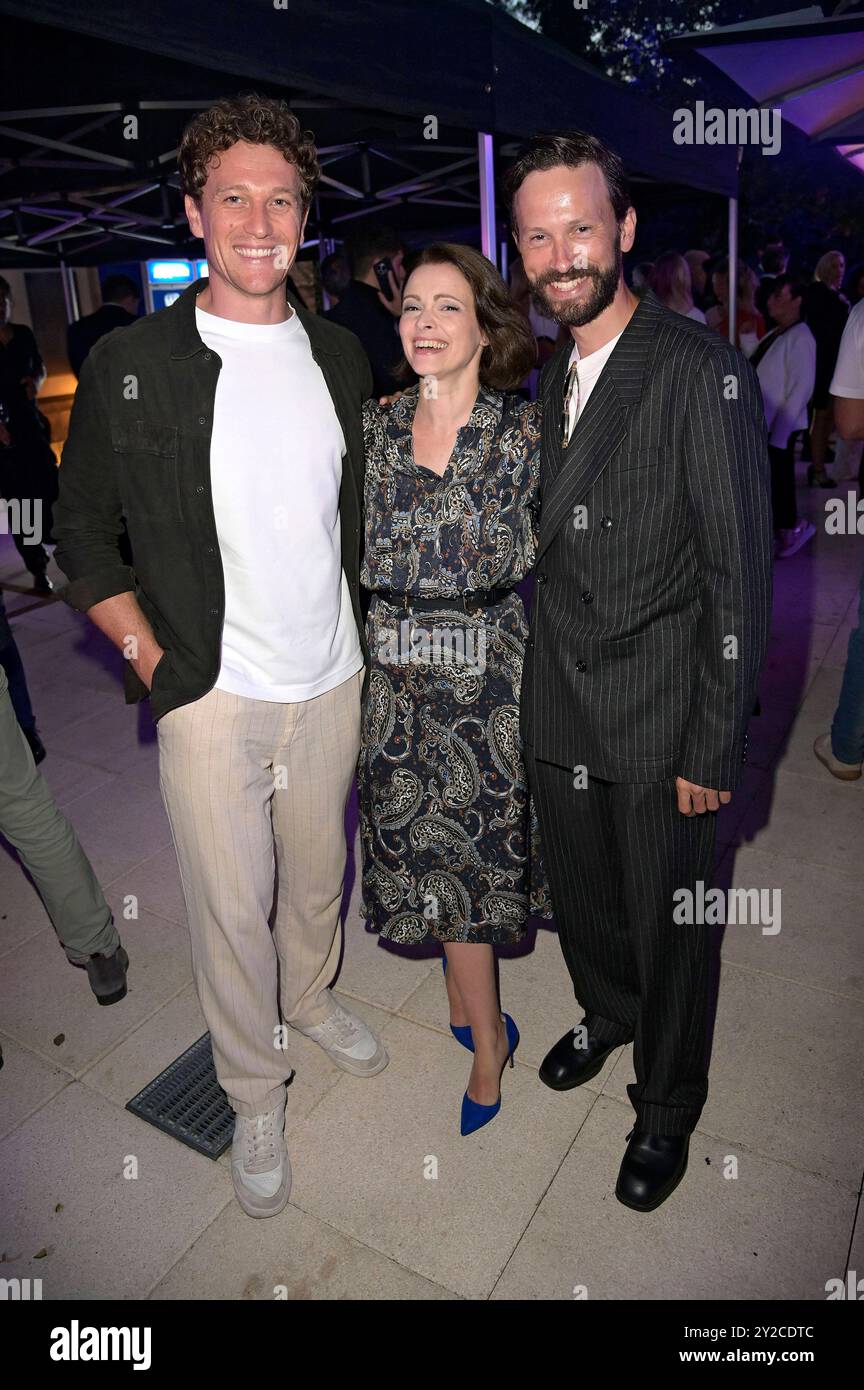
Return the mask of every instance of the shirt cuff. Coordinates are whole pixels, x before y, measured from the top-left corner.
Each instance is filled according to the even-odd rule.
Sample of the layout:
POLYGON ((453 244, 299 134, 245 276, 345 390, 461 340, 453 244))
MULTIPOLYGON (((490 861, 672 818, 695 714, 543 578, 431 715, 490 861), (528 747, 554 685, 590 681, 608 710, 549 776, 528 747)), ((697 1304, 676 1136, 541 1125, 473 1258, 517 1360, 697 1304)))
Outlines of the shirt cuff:
POLYGON ((68 605, 75 610, 84 613, 96 604, 125 592, 135 592, 135 584, 132 570, 126 566, 116 566, 88 575, 82 576, 70 582, 62 592, 61 596, 68 605))

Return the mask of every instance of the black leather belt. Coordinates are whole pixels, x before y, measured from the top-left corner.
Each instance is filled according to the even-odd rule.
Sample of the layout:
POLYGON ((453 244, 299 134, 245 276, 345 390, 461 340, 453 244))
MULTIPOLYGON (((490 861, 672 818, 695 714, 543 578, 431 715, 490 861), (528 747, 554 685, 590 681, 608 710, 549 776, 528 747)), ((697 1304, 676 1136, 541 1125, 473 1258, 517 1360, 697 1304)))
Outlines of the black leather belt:
POLYGON ((513 591, 513 587, 499 587, 483 591, 468 591, 452 597, 423 597, 404 592, 389 590, 373 590, 373 594, 391 604, 409 611, 429 612, 445 610, 456 610, 471 614, 500 603, 513 591))

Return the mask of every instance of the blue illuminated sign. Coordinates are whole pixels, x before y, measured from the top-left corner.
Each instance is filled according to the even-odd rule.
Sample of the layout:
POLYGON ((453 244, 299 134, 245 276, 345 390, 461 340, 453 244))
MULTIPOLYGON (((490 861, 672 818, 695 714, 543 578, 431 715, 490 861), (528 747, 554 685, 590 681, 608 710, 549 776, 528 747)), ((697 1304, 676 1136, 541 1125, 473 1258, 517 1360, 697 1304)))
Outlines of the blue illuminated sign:
POLYGON ((185 260, 155 260, 147 262, 149 284, 154 285, 184 284, 191 283, 193 275, 191 263, 185 260))

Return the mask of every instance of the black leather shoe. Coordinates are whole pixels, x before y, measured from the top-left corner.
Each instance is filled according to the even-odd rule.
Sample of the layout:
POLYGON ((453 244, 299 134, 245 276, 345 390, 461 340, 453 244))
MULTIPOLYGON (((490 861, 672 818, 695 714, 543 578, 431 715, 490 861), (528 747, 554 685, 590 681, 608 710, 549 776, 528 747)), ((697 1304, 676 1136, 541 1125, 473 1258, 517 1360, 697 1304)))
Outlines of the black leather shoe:
POLYGON ((606 1059, 621 1043, 608 1044, 588 1036, 586 1046, 581 1048, 575 1046, 575 1031, 570 1029, 549 1051, 539 1069, 539 1077, 550 1088, 558 1091, 570 1089, 585 1083, 599 1073, 606 1059))
POLYGON ((127 993, 126 973, 129 962, 128 956, 121 944, 112 955, 92 954, 86 966, 91 987, 100 1005, 110 1005, 122 999, 127 993))
POLYGON ((634 1210, 648 1212, 660 1206, 671 1194, 686 1173, 690 1135, 663 1136, 635 1130, 630 1133, 628 1146, 620 1170, 615 1192, 617 1199, 634 1210))

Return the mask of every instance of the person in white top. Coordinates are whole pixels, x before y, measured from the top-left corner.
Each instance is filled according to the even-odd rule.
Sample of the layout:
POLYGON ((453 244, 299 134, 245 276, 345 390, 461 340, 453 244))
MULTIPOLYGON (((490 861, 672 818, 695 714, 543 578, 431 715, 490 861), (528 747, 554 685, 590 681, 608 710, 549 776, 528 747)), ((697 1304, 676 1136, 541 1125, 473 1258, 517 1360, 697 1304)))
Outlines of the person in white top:
POLYGON ((843 334, 830 390, 834 403, 835 422, 838 435, 837 460, 844 468, 844 474, 838 473, 839 477, 854 478, 857 474, 859 490, 864 496, 864 451, 861 446, 864 439, 864 301, 859 301, 850 312, 843 334))
POLYGON ((864 299, 851 310, 844 329, 834 373, 830 386, 830 394, 835 397, 835 409, 837 429, 843 439, 864 439, 864 299))
POLYGON ((282 1021, 319 1044, 342 1069, 358 1076, 374 1076, 388 1064, 387 1051, 365 1023, 336 1002, 329 989, 341 955, 339 914, 346 853, 342 822, 358 754, 364 658, 342 563, 339 514, 345 435, 333 398, 302 324, 286 298, 284 282, 302 238, 318 165, 285 103, 252 98, 225 104, 221 120, 235 116, 238 138, 210 159, 208 112, 186 128, 180 158, 190 228, 204 240, 210 275, 195 308, 199 335, 221 360, 209 450, 213 505, 225 584, 222 662, 214 688, 200 700, 172 711, 159 721, 161 781, 179 852, 199 963, 196 977, 221 1079, 238 1110, 231 1163, 236 1196, 248 1216, 269 1216, 285 1207, 290 1189, 290 1166, 283 1136, 285 1096, 273 1031, 274 1004, 281 993, 282 1021), (264 117, 273 144, 243 139, 264 117), (276 919, 271 934, 267 919, 275 893, 276 919), (203 161, 207 176, 202 188, 194 185, 203 161), (264 1067, 258 1048, 278 1063, 264 1067), (226 817, 223 804, 237 799, 226 817))
POLYGON ((285 281, 301 242, 320 168, 313 142, 284 101, 250 95, 222 101, 193 118, 183 134, 178 163, 190 228, 203 241, 209 272, 169 307, 103 340, 85 365, 65 457, 65 554, 74 574, 82 567, 80 534, 99 531, 102 516, 125 514, 135 551, 136 575, 104 571, 107 596, 85 605, 90 617, 126 655, 137 684, 149 693, 158 736, 160 785, 178 858, 188 918, 196 989, 210 1035, 217 1078, 236 1114, 231 1170, 237 1200, 249 1217, 271 1217, 287 1204, 292 1174, 283 1135, 289 1058, 313 1041, 343 1070, 361 1078, 377 1075, 389 1062, 381 1041, 330 992, 342 951, 340 914, 346 859, 344 813, 359 754, 361 693, 367 662, 359 590, 360 513, 363 485, 362 405, 373 389, 369 362, 354 335, 289 302, 285 281), (139 386, 122 429, 101 407, 112 373, 139 386), (106 497, 80 484, 89 461, 100 447, 105 457, 106 497), (132 377, 116 373, 118 353, 132 377))
MULTIPOLYGON (((814 753, 836 779, 847 781, 860 779, 864 770, 864 571, 862 569, 857 626, 850 635, 841 692, 830 731, 818 736, 814 743, 814 753)), ((830 391, 834 401, 836 426, 841 439, 849 441, 864 441, 864 301, 860 301, 852 310, 845 325, 830 391)), ((859 476, 859 492, 864 493, 864 477, 859 476)))
POLYGON ((750 361, 756 369, 762 391, 768 434, 772 481, 772 509, 776 541, 775 554, 777 558, 789 558, 813 537, 816 529, 808 519, 798 519, 795 489, 795 465, 791 442, 795 433, 807 427, 809 401, 813 393, 816 371, 816 342, 807 324, 800 320, 805 287, 788 274, 777 276, 767 302, 769 315, 777 326, 761 340, 750 361))

